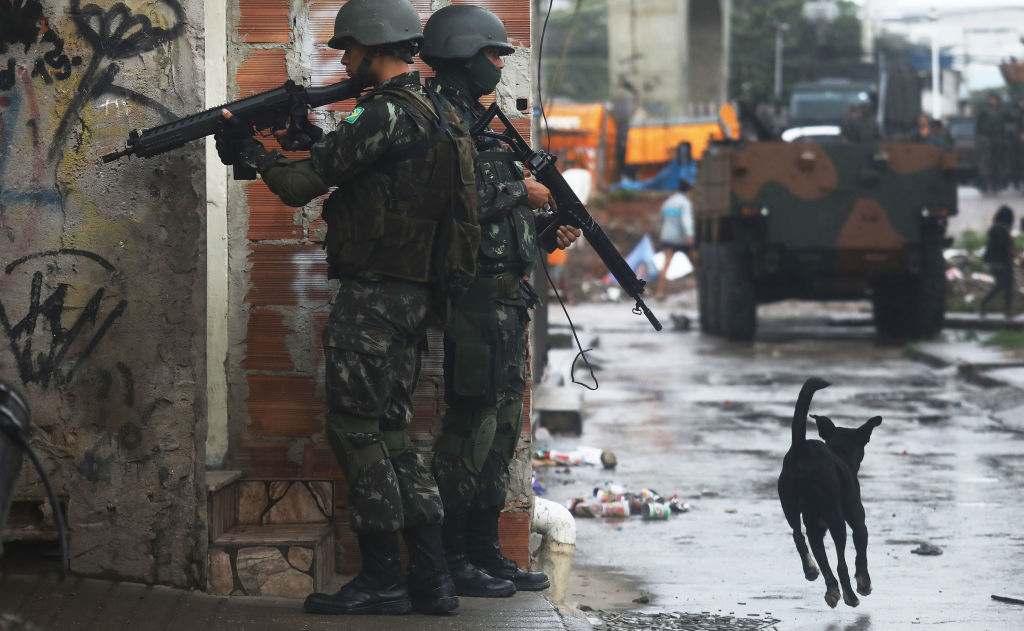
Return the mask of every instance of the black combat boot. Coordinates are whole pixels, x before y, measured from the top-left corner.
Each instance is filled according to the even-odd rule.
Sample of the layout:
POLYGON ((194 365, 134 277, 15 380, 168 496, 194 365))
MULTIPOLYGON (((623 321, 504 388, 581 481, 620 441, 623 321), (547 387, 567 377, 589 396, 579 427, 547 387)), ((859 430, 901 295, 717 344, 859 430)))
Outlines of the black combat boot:
POLYGON ((516 587, 511 581, 494 577, 470 563, 466 554, 465 543, 466 514, 450 514, 446 512, 442 532, 447 564, 458 595, 470 597, 488 597, 492 598, 509 597, 515 594, 516 587))
POLYGON ((520 569, 515 562, 505 557, 501 552, 498 531, 500 509, 490 511, 475 511, 470 513, 467 523, 467 554, 470 562, 492 576, 512 581, 518 591, 540 591, 550 587, 550 581, 544 572, 530 572, 520 569))
POLYGON ((303 609, 308 612, 326 614, 377 614, 400 615, 408 613, 411 608, 409 593, 404 582, 399 560, 396 533, 372 534, 358 534, 359 547, 362 554, 362 571, 335 594, 313 593, 306 598, 303 609))
POLYGON ((408 587, 413 609, 418 612, 428 614, 442 614, 450 612, 458 607, 459 602, 455 586, 449 573, 442 545, 440 525, 405 528, 403 532, 409 555, 409 570, 408 587))

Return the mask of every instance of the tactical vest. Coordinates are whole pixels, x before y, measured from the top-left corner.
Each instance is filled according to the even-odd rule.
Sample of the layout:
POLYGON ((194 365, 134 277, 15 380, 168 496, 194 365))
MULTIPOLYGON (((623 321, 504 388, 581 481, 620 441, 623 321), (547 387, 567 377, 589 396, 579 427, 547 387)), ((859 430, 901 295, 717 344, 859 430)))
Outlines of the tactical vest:
MULTIPOLYGON (((537 236, 532 212, 522 201, 504 213, 495 213, 494 209, 481 206, 480 211, 481 218, 480 273, 491 276, 512 272, 521 275, 529 275, 538 256, 537 236)), ((489 184, 506 184, 524 180, 523 169, 510 151, 498 149, 479 152, 476 162, 476 175, 479 187, 489 184)))
POLYGON ((351 179, 329 197, 324 206, 323 217, 328 226, 325 242, 328 263, 343 276, 370 273, 417 282, 436 282, 445 296, 456 295, 467 288, 475 275, 479 233, 474 170, 475 148, 466 128, 450 121, 440 102, 409 89, 384 88, 369 95, 369 99, 387 98, 410 116, 421 130, 434 130, 429 137, 388 151, 367 171, 351 179))

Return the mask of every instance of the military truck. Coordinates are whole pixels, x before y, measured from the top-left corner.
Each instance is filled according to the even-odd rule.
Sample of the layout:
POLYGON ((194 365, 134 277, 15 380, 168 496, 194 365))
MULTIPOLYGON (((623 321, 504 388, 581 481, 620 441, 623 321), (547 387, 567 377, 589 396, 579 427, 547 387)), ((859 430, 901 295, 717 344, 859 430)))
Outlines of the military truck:
POLYGON ((785 299, 830 300, 871 300, 875 326, 882 336, 903 339, 928 338, 941 331, 945 313, 945 267, 943 255, 948 218, 957 213, 956 162, 953 152, 925 143, 900 142, 826 143, 765 141, 714 143, 703 156, 698 174, 694 208, 698 261, 697 269, 701 329, 732 340, 750 340, 755 335, 757 305, 785 299))

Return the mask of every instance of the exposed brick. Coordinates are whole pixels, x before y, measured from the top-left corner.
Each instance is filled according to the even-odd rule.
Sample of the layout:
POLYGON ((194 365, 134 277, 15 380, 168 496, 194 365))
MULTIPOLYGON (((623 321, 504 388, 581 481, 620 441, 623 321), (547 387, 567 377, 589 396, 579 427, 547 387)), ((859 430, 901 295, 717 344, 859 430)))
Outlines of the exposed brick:
POLYGON ((328 302, 331 294, 327 276, 327 265, 321 248, 313 244, 288 244, 282 245, 250 244, 250 290, 244 301, 254 306, 291 305, 328 302))
POLYGON ((243 471, 244 475, 248 477, 282 478, 297 477, 301 474, 299 466, 289 460, 288 452, 292 445, 292 441, 278 440, 269 440, 265 441, 240 441, 232 456, 233 468, 243 471))
POLYGON ((321 416, 325 410, 324 404, 316 397, 316 384, 313 379, 306 377, 294 377, 267 375, 249 375, 247 378, 250 394, 247 402, 250 419, 249 432, 251 436, 280 436, 303 437, 318 433, 322 428, 321 416))
POLYGON ((528 512, 502 512, 499 521, 499 538, 503 555, 514 561, 522 568, 527 568, 529 564, 529 536, 530 526, 528 512))
POLYGON ((291 41, 292 32, 289 16, 290 0, 239 0, 240 17, 238 31, 244 38, 246 42, 257 43, 287 43, 291 41))
POLYGON ((241 65, 236 78, 239 91, 238 98, 242 98, 247 96, 279 87, 288 79, 285 59, 286 51, 282 49, 257 49, 251 51, 249 56, 241 65))
POLYGON ((285 337, 293 332, 284 323, 283 314, 275 310, 261 309, 250 309, 246 340, 247 346, 245 359, 240 364, 241 368, 249 370, 284 371, 291 371, 295 369, 290 353, 285 344, 285 337))
POLYGON ((295 224, 294 217, 295 209, 282 203, 278 197, 269 191, 265 183, 261 179, 247 184, 246 193, 249 210, 249 226, 248 239, 256 241, 261 240, 282 240, 303 238, 302 226, 295 224))

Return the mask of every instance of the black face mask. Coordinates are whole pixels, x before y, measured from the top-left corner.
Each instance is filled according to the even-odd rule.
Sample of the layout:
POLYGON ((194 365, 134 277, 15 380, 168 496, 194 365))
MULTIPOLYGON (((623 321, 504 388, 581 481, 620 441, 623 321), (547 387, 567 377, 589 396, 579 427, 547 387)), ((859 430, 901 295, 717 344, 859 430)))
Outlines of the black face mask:
POLYGON ((468 82, 475 98, 493 92, 501 79, 501 69, 497 68, 482 50, 466 62, 464 66, 468 82))

